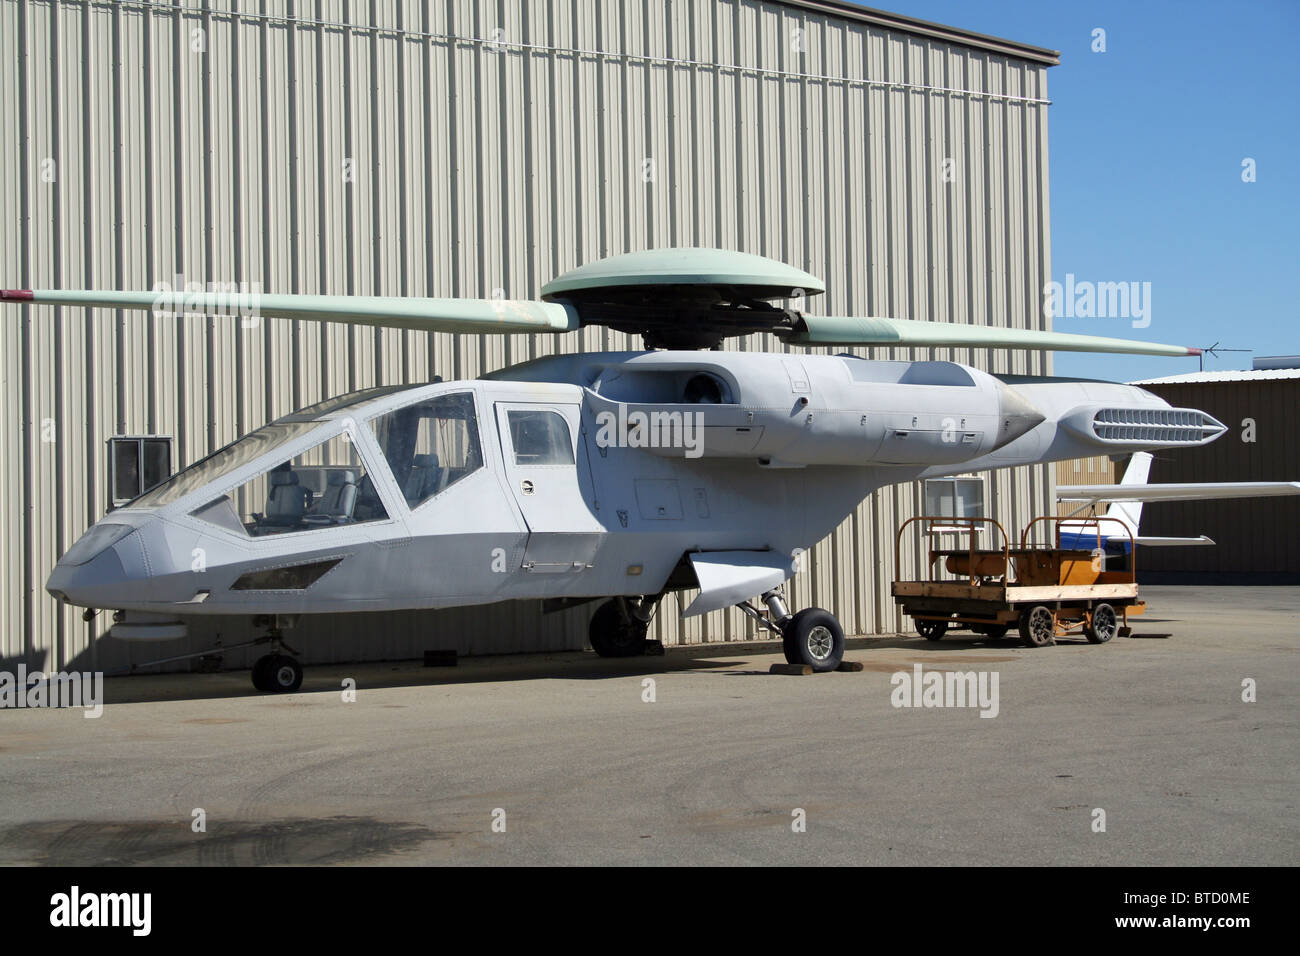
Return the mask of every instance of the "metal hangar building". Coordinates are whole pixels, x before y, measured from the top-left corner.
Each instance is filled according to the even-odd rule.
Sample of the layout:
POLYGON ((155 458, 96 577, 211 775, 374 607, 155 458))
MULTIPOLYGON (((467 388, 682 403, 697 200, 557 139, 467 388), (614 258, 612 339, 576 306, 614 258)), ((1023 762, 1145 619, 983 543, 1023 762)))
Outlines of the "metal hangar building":
MULTIPOLYGON (((0 285, 9 288, 240 288, 268 292, 528 298, 552 277, 595 258, 652 247, 706 245, 772 256, 823 278, 829 292, 806 303, 811 313, 876 315, 1043 329, 1042 291, 1050 276, 1047 73, 1056 52, 829 0, 595 0, 521 4, 316 0, 0 0, 0 177, 0 285)), ((274 320, 251 322, 42 306, 8 313, 0 327, 0 407, 6 427, 0 461, 0 659, 53 669, 108 667, 159 656, 158 649, 101 638, 110 622, 55 605, 43 585, 57 558, 108 508, 271 419, 327 397, 372 385, 468 378, 551 351, 640 348, 617 331, 479 338, 274 320)), ((1011 526, 1053 509, 1051 469, 1041 466, 974 477, 958 489, 909 484, 878 492, 816 548, 794 583, 793 604, 833 608, 849 633, 892 631, 903 625, 888 596, 895 527, 933 498, 963 496, 1011 526)), ((306 617, 289 638, 309 662, 411 658, 430 646, 486 653, 583 647, 592 605, 551 615, 525 603, 448 611, 306 617)), ((734 609, 683 622, 667 599, 652 634, 670 645, 754 637, 751 623, 734 609)), ((933 354, 997 372, 1050 373, 1049 355, 947 348, 933 354)), ((198 622, 176 653, 249 636, 247 621, 198 622)), ((737 348, 782 351, 777 340, 755 335, 737 348)), ((913 358, 909 350, 874 349, 875 358, 913 358)))

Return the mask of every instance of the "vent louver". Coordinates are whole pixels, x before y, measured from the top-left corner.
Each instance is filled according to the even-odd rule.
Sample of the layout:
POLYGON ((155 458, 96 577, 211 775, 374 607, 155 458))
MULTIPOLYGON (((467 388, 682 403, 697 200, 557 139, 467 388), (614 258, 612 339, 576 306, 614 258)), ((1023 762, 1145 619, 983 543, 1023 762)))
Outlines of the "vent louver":
POLYGON ((1176 445, 1199 445, 1223 433, 1227 429, 1224 425, 1205 413, 1194 409, 1164 408, 1105 408, 1096 412, 1091 425, 1095 437, 1103 441, 1125 443, 1137 442, 1176 445))
POLYGON ((343 558, 334 558, 311 563, 271 568, 247 572, 238 578, 231 586, 231 590, 303 590, 308 588, 341 562, 343 558))

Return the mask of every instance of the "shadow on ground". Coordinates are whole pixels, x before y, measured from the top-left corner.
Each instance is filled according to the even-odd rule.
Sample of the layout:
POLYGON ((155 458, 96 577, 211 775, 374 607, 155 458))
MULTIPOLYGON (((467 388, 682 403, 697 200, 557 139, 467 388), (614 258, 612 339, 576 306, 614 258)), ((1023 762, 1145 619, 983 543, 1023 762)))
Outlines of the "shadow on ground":
MULTIPOLYGON (((452 667, 424 667, 420 661, 368 662, 308 665, 300 694, 341 692, 345 679, 352 679, 357 689, 369 689, 538 680, 606 680, 680 672, 698 671, 767 676, 770 664, 783 659, 779 640, 671 647, 663 655, 624 659, 603 659, 588 651, 557 652, 462 658, 452 667)), ((107 678, 104 685, 105 703, 112 704, 272 696, 253 689, 248 669, 207 673, 140 674, 107 678)), ((846 643, 846 660, 862 660, 863 653, 885 650, 906 650, 919 659, 932 659, 934 664, 990 662, 1015 658, 986 656, 989 650, 1021 652, 1023 648, 1012 635, 1000 640, 957 631, 934 643, 909 634, 849 639, 846 643)), ((896 670, 901 664, 892 654, 887 662, 865 661, 868 670, 896 670)))
POLYGON ((194 833, 186 820, 105 822, 53 821, 24 824, 0 830, 0 856, 5 862, 55 866, 224 865, 324 864, 356 862, 413 848, 427 841, 446 838, 417 825, 379 821, 368 817, 337 816, 329 818, 308 818, 252 823, 214 823, 208 832, 194 833))

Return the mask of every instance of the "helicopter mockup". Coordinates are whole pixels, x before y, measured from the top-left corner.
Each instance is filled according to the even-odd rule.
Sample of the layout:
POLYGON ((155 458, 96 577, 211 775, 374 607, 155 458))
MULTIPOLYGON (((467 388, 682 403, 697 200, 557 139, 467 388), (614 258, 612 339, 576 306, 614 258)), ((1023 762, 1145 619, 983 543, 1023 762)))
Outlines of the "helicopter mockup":
POLYGON ((647 351, 566 354, 541 358, 468 381, 377 387, 327 400, 271 422, 180 472, 99 521, 63 555, 46 583, 49 594, 79 606, 115 610, 114 637, 142 640, 180 637, 188 615, 249 615, 266 623, 272 650, 253 667, 253 684, 265 691, 297 690, 303 670, 281 638, 281 626, 299 614, 434 608, 539 598, 559 607, 604 598, 589 626, 592 648, 605 657, 645 653, 648 624, 668 592, 699 589, 685 616, 735 605, 782 639, 787 660, 824 672, 840 665, 845 634, 830 610, 788 610, 782 592, 802 552, 831 532, 865 496, 884 485, 974 470, 1208 443, 1226 429, 1203 411, 1176 408, 1136 385, 1000 375, 948 361, 879 361, 850 356, 720 351, 725 338, 768 331, 791 345, 1026 348, 1186 356, 1198 349, 1098 337, 887 318, 816 316, 772 303, 825 291, 810 274, 759 256, 714 249, 665 249, 615 256, 573 270, 543 287, 541 302, 172 292, 8 291, 0 299, 21 303, 285 317, 408 329, 481 333, 568 332, 596 324, 643 336, 647 351))

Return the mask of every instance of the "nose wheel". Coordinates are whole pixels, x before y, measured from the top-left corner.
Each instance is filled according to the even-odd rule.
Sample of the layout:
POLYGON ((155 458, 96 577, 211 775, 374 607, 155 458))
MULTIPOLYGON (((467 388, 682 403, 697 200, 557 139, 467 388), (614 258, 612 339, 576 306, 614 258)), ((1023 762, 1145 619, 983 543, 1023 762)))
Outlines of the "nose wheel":
MULTIPOLYGON (((649 626, 660 596, 644 598, 615 598, 602 604, 592 617, 589 628, 589 641, 593 650, 601 657, 632 657, 645 655, 652 644, 647 638, 649 626)), ((653 642, 655 647, 661 647, 657 642, 653 642)))
POLYGON ((259 658, 254 664, 252 671, 252 681, 256 689, 263 692, 286 693, 297 691, 301 686, 304 675, 303 667, 296 659, 286 654, 272 653, 259 658))
POLYGON ((298 653, 284 643, 279 628, 271 626, 265 639, 272 643, 273 651, 259 658, 253 665, 251 674, 253 686, 260 691, 270 693, 291 693, 299 690, 303 681, 304 669, 294 655, 298 653))

